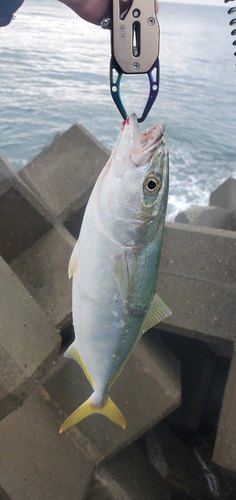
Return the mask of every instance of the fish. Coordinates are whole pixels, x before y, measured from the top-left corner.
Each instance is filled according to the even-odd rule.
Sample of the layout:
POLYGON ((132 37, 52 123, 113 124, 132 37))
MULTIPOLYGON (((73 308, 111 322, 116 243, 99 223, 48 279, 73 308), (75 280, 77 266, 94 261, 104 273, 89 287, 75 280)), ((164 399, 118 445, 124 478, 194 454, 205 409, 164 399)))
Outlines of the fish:
POLYGON ((92 395, 64 421, 60 429, 60 433, 96 412, 103 415, 125 430, 126 424, 124 416, 109 396, 108 391, 117 378, 138 341, 144 332, 171 314, 169 307, 165 304, 156 292, 156 285, 158 276, 168 195, 169 163, 166 135, 164 125, 157 124, 140 133, 136 114, 132 114, 123 121, 117 142, 107 163, 97 179, 86 208, 79 236, 69 262, 69 277, 73 277, 72 290, 72 311, 75 339, 63 356, 76 360, 82 368, 93 389, 92 395))

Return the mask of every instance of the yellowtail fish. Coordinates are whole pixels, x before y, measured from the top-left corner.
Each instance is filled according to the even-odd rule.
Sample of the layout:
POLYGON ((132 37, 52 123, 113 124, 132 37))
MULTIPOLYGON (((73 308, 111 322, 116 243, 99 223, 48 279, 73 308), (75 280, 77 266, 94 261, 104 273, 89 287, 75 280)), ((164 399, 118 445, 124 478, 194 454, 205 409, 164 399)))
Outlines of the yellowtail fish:
POLYGON ((72 297, 72 305, 75 340, 64 355, 74 359, 80 364, 94 391, 89 399, 70 415, 60 428, 60 433, 93 413, 103 414, 122 428, 126 428, 125 418, 108 395, 108 391, 118 376, 141 335, 148 329, 169 315, 171 311, 155 292, 161 251, 168 192, 168 153, 164 126, 159 124, 140 133, 136 115, 132 115, 123 122, 118 139, 110 158, 99 176, 87 205, 79 238, 72 253, 69 265, 69 277, 73 276, 72 297))

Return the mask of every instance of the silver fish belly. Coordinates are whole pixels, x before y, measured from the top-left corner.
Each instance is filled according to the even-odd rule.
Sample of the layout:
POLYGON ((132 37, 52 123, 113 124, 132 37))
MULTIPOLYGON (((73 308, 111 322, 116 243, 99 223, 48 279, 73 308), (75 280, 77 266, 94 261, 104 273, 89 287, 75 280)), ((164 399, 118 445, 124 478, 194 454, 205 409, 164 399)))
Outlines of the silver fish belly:
POLYGON ((95 185, 87 206, 79 238, 73 251, 69 266, 69 277, 73 276, 72 295, 72 306, 75 340, 64 355, 75 359, 83 369, 94 390, 93 394, 61 426, 60 432, 77 423, 87 416, 97 412, 103 414, 125 429, 126 423, 123 415, 108 395, 108 391, 119 374, 141 335, 148 329, 169 315, 171 311, 155 292, 161 251, 168 192, 168 154, 164 126, 156 125, 144 132, 139 132, 136 115, 131 115, 123 124, 115 147, 107 164, 102 171, 95 185))

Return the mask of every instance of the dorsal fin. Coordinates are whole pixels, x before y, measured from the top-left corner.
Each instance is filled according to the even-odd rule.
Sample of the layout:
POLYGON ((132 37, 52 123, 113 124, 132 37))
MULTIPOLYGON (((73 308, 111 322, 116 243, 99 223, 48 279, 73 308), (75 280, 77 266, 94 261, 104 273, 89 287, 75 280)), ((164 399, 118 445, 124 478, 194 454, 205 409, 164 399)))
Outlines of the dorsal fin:
POLYGON ((159 296, 158 294, 155 294, 150 306, 143 323, 141 328, 139 337, 141 337, 143 334, 145 332, 152 327, 164 319, 172 314, 171 310, 169 308, 163 301, 159 296))

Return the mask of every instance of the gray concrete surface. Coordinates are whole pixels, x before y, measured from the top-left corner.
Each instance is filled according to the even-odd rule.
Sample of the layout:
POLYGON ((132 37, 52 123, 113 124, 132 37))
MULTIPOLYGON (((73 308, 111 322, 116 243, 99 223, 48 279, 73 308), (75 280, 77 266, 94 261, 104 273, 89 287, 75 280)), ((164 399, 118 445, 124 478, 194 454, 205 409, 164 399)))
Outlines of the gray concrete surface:
POLYGON ((235 313, 236 293, 236 263, 235 259, 236 241, 236 232, 226 231, 177 223, 166 223, 157 291, 172 310, 172 315, 156 326, 158 329, 162 328, 178 334, 185 335, 209 342, 224 344, 235 342, 236 332, 236 317, 235 313))
MULTIPOLYGON (((142 338, 116 381, 108 393, 122 412, 126 420, 127 426, 125 430, 120 428, 103 416, 93 415, 80 422, 76 427, 83 438, 84 448, 88 450, 88 455, 93 450, 94 461, 98 462, 113 455, 136 439, 157 422, 164 418, 172 411, 179 406, 181 397, 179 364, 177 360, 159 338, 156 339, 156 345, 151 346, 142 338)), ((61 423, 68 416, 91 395, 92 390, 81 368, 72 360, 62 359, 55 368, 55 373, 51 373, 47 380, 43 384, 55 409, 60 408, 63 415, 61 423)))
POLYGON ((52 366, 52 362, 57 359, 60 343, 60 336, 43 312, 37 303, 18 279, 4 260, 0 256, 0 355, 1 359, 0 364, 0 420, 24 401, 34 387, 35 381, 47 371, 52 366))
POLYGON ((209 201, 209 206, 193 206, 186 210, 179 212, 175 219, 175 222, 184 223, 206 227, 235 231, 236 229, 236 218, 235 214, 236 206, 236 179, 229 178, 219 186, 211 193, 209 201))
POLYGON ((232 231, 236 231, 236 208, 234 208, 230 213, 230 226, 232 231))
POLYGON ((209 436, 206 432, 202 434, 182 434, 177 427, 175 428, 166 421, 162 421, 145 435, 146 447, 146 455, 153 466, 161 476, 171 486, 172 496, 172 500, 211 500, 219 498, 221 500, 235 500, 236 496, 236 483, 235 478, 227 474, 212 461, 212 448, 214 441, 214 435, 209 436))
MULTIPOLYGON (((227 382, 230 363, 230 359, 227 353, 222 354, 222 346, 200 341, 196 339, 185 336, 180 336, 166 331, 160 332, 161 337, 169 348, 179 360, 181 365, 182 394, 181 399, 181 406, 169 415, 167 419, 169 424, 174 428, 179 430, 182 437, 188 436, 199 435, 214 436, 216 431, 219 419, 225 387, 227 382), (217 346, 219 349, 214 352, 212 346, 217 346)), ((151 343, 155 332, 151 331, 146 334, 151 343)))
POLYGON ((188 495, 195 500, 205 500, 211 498, 220 498, 220 480, 215 466, 211 464, 210 455, 207 449, 201 448, 195 440, 190 438, 180 439, 178 433, 165 422, 162 422, 146 434, 146 443, 147 455, 152 465, 165 480, 179 490, 179 491, 188 495))
POLYGON ((30 497, 27 492, 25 488, 25 481, 15 479, 17 478, 13 475, 9 469, 4 465, 2 460, 0 458, 0 500, 30 500, 30 497))
MULTIPOLYGON (((4 338, 0 363, 3 416, 20 404, 33 388, 35 380, 48 370, 57 353, 58 339, 52 349, 48 343, 48 331, 55 331, 54 326, 70 329, 71 313, 71 284, 67 278, 67 265, 74 241, 72 236, 78 236, 84 208, 96 178, 109 156, 107 150, 100 144, 81 126, 76 125, 57 138, 17 175, 6 160, 0 156, 0 216, 0 251, 12 268, 5 263, 0 267, 5 273, 0 300, 4 338), (31 349, 22 349, 28 334, 31 349), (8 406, 3 398, 8 394, 8 406), (49 346, 49 354, 43 350, 49 346)), ((131 496, 132 475, 128 478, 125 471, 132 449, 120 451, 175 410, 180 403, 180 376, 179 363, 169 348, 161 342, 158 335, 149 345, 148 336, 140 342, 111 391, 111 396, 123 412, 127 420, 127 430, 123 431, 103 417, 92 416, 59 437, 58 430, 61 422, 92 392, 82 371, 73 361, 59 359, 53 369, 48 372, 40 391, 36 388, 21 408, 4 418, 0 424, 0 447, 2 452, 0 467, 0 499, 14 500, 15 490, 31 499, 67 500, 69 487, 72 499, 85 500, 87 494, 93 493, 93 500, 108 500, 101 497, 102 491, 111 500, 118 491, 131 496), (103 465, 104 474, 97 478, 96 488, 89 489, 94 469, 103 460, 112 460, 103 465)), ((158 292, 174 313, 154 331, 172 332, 178 338, 197 339, 212 345, 212 353, 216 357, 223 351, 229 353, 235 340, 235 260, 236 238, 234 232, 183 224, 166 223, 158 287, 158 292)), ((190 476, 196 474, 192 453, 183 452, 185 440, 181 434, 173 441, 167 435, 166 443, 172 442, 177 470, 169 463, 170 474, 165 476, 165 480, 172 488, 172 500, 181 500, 191 498, 212 499, 202 478, 202 471, 196 468, 199 480, 194 482, 190 476)), ((203 408, 215 369, 215 359, 200 366, 203 358, 195 354, 192 377, 185 373, 196 397, 189 398, 179 422, 199 431, 203 408)), ((229 424, 235 420, 236 410, 227 401, 227 390, 233 396, 234 371, 231 367, 215 450, 217 458, 217 446, 222 452, 222 467, 234 472, 234 452, 229 448, 234 441, 234 426, 229 424), (221 434, 227 424, 228 432, 223 449, 221 434), (232 462, 227 461, 227 456, 232 456, 232 462)), ((222 218, 229 212, 231 228, 235 209, 235 180, 230 180, 210 197, 213 205, 219 207, 222 218)), ((229 485, 222 490, 222 500, 236 500, 236 491, 229 479, 229 485)), ((205 216, 213 226, 216 210, 211 206, 205 216)), ((218 397, 217 412, 220 405, 218 397)))
POLYGON ((81 125, 74 125, 63 134, 56 136, 52 144, 47 147, 25 167, 20 172, 20 176, 35 194, 39 200, 45 204, 54 217, 64 222, 80 209, 88 200, 92 188, 101 170, 106 163, 110 155, 109 151, 100 143, 81 125))
POLYGON ((20 180, 19 176, 4 156, 0 154, 0 248, 0 255, 9 263, 45 233, 52 227, 50 214, 47 211, 38 201, 24 183, 20 180))
MULTIPOLYGON (((119 453, 99 470, 96 474, 96 478, 104 488, 104 495, 109 493, 112 500, 171 500, 171 494, 170 487, 154 469, 140 450, 136 445, 131 445, 123 451, 119 453)), ((90 500, 90 495, 87 500, 90 500)))
POLYGON ((175 217, 175 222, 186 223, 197 225, 205 227, 211 227, 220 229, 231 230, 231 222, 230 211, 223 208, 210 206, 210 207, 193 206, 187 210, 181 212, 175 217))
POLYGON ((68 277, 68 264, 75 242, 74 238, 70 234, 63 226, 57 225, 56 227, 43 236, 11 262, 11 267, 18 277, 46 314, 60 331, 71 324, 71 282, 68 277))
POLYGON ((219 186, 211 193, 210 197, 209 204, 215 206, 220 207, 227 210, 233 210, 236 206, 236 179, 230 178, 229 178, 219 186))
POLYGON ((11 186, 11 179, 10 168, 10 164, 4 155, 0 152, 0 196, 1 196, 6 193, 11 186))
POLYGON ((65 433, 61 436, 58 435, 58 428, 60 424, 59 416, 46 403, 47 395, 40 386, 28 399, 23 406, 10 415, 0 423, 0 436, 2 459, 0 463, 0 475, 2 490, 5 496, 0 496, 1 500, 40 500, 44 498, 48 500, 67 500, 68 498, 78 500, 122 500, 167 500, 171 499, 170 487, 165 482, 154 470, 145 457, 137 447, 133 445, 127 448, 97 470, 96 475, 97 487, 89 490, 95 466, 93 457, 88 454, 88 446, 84 450, 84 444, 75 433, 65 433))
MULTIPOLYGON (((236 373, 236 352, 235 349, 232 359, 227 383, 218 427, 213 456, 213 461, 219 466, 233 474, 236 475, 236 433, 235 429, 236 407, 236 393, 235 389, 236 373)), ((236 496, 236 490, 235 492, 235 498, 236 496)))
POLYGON ((15 258, 24 250, 29 247, 52 227, 49 223, 22 195, 19 191, 12 187, 0 197, 0 232, 1 236, 0 243, 0 255, 9 263, 15 258))
MULTIPOLYGON (((58 433, 59 419, 48 406, 38 389, 28 399, 25 404, 0 422, 1 461, 9 473, 7 478, 4 474, 4 489, 9 492, 13 489, 12 479, 25 491, 22 500, 76 500, 83 500, 87 493, 94 469, 94 464, 84 451, 72 441, 68 432, 60 437, 58 433)), ((10 492, 10 500, 21 500, 19 495, 14 497, 10 492)))

